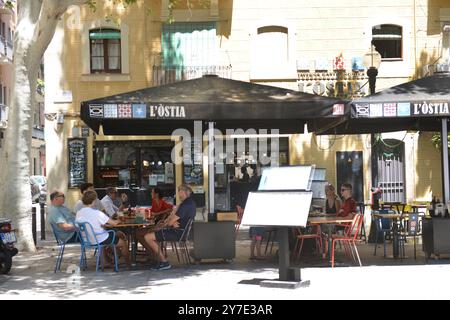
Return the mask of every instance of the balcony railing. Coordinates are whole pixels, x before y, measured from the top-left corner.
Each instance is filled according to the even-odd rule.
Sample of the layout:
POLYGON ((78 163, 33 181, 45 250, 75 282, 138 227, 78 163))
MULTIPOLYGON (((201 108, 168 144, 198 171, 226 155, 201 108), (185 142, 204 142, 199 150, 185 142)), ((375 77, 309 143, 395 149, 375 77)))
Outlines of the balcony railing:
POLYGON ((155 86, 173 83, 179 81, 188 80, 201 77, 206 74, 214 74, 219 76, 223 78, 231 79, 232 73, 232 66, 195 66, 173 67, 157 66, 153 66, 153 83, 155 86))
POLYGON ((11 42, 6 40, 4 37, 0 37, 0 64, 3 64, 12 63, 13 57, 13 46, 11 42))

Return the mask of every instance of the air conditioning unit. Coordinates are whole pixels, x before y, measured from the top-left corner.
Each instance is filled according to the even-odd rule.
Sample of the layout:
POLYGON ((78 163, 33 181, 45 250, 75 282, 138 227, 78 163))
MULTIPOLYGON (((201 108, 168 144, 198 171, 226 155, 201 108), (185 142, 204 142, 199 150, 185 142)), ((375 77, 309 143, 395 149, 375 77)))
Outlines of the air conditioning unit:
POLYGON ((7 127, 7 121, 0 121, 0 129, 6 129, 7 127))
POLYGON ((450 72, 450 66, 447 62, 447 64, 436 64, 436 71, 434 72, 439 73, 450 72))

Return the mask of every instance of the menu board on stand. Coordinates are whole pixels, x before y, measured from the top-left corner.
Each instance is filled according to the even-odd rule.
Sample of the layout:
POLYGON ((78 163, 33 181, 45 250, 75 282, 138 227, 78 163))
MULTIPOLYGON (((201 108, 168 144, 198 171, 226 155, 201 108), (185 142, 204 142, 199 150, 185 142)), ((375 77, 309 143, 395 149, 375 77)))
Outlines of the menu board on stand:
POLYGON ((87 138, 68 138, 68 165, 69 179, 68 188, 74 188, 79 186, 87 181, 87 138))

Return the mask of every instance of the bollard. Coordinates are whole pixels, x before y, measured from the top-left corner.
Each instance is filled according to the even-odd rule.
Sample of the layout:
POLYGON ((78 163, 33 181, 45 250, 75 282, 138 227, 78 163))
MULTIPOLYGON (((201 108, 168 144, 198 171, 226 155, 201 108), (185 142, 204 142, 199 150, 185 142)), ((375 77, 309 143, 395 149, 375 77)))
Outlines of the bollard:
POLYGON ((33 206, 32 209, 32 230, 33 240, 35 245, 37 244, 36 227, 36 207, 33 206))
POLYGON ((44 203, 40 203, 40 217, 41 235, 41 240, 45 240, 46 239, 45 232, 45 214, 44 203))

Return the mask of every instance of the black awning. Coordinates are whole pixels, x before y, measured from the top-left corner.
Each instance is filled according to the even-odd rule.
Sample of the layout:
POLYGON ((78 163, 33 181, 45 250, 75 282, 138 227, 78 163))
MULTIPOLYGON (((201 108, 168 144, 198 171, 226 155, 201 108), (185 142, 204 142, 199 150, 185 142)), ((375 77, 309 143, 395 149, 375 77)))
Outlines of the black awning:
POLYGON ((405 83, 382 91, 370 96, 355 100, 349 103, 351 111, 351 116, 348 120, 336 127, 322 132, 327 134, 331 133, 342 134, 374 133, 407 130, 434 131, 441 131, 441 118, 450 118, 450 74, 447 73, 443 74, 438 74, 405 83))
POLYGON ((204 77, 161 86, 148 88, 83 102, 81 106, 81 119, 97 133, 101 124, 105 134, 118 135, 171 134, 174 129, 181 128, 192 130, 193 126, 193 120, 206 121, 214 121, 218 129, 252 128, 257 129, 279 129, 281 133, 302 133, 304 123, 308 123, 310 131, 329 128, 343 121, 345 115, 344 104, 341 100, 298 92, 281 88, 221 78, 216 76, 204 76, 204 77))

